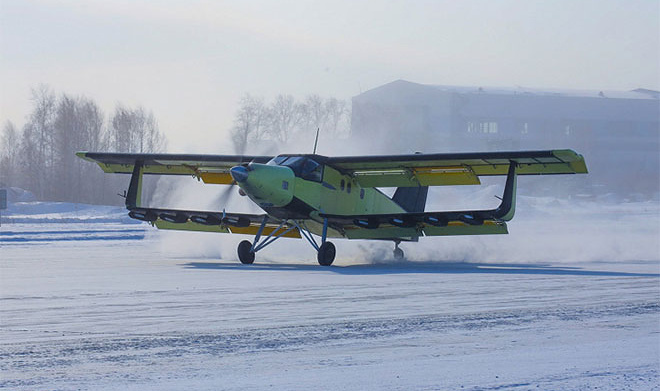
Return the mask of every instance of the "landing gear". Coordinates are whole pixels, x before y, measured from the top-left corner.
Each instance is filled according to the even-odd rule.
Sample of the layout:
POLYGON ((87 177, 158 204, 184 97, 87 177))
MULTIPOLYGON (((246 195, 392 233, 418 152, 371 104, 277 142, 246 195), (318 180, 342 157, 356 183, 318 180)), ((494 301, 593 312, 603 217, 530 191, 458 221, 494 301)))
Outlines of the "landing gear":
POLYGON ((252 243, 246 240, 239 243, 238 249, 238 253, 239 259, 242 264, 252 264, 255 258, 255 254, 252 250, 252 243))
POLYGON ((318 252, 318 257, 317 255, 318 263, 322 266, 330 266, 333 262, 336 254, 336 250, 334 244, 330 242, 325 242, 319 247, 318 252))
POLYGON ((393 255, 396 260, 400 260, 404 259, 405 255, 402 249, 399 248, 400 241, 395 241, 395 248, 393 252, 393 255))
POLYGON ((245 240, 241 242, 238 247, 238 256, 242 264, 253 264, 255 257, 255 253, 295 229, 317 250, 317 258, 320 265, 325 266, 330 266, 333 262, 335 258, 336 252, 335 246, 330 242, 326 242, 328 225, 327 219, 324 220, 323 229, 321 237, 321 245, 319 246, 304 221, 286 220, 282 220, 277 228, 273 229, 269 229, 267 234, 263 234, 268 222, 268 216, 264 216, 264 218, 253 242, 245 240), (262 241, 262 234, 266 237, 262 241))

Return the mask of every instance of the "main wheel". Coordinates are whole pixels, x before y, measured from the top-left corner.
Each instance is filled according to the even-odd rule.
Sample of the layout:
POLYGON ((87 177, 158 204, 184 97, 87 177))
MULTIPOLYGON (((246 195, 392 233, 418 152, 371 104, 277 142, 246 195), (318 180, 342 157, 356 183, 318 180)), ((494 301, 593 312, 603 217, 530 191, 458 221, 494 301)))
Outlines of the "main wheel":
POLYGON ((393 253, 394 257, 396 260, 400 260, 404 258, 405 255, 404 254, 403 250, 397 247, 397 248, 394 249, 393 253))
POLYGON ((319 249, 317 258, 320 265, 325 266, 330 266, 333 262, 336 254, 336 250, 334 244, 330 242, 326 242, 321 245, 319 249))
POLYGON ((255 257, 255 253, 251 251, 252 247, 252 242, 245 240, 239 243, 238 250, 238 255, 239 259, 242 264, 253 264, 255 257))

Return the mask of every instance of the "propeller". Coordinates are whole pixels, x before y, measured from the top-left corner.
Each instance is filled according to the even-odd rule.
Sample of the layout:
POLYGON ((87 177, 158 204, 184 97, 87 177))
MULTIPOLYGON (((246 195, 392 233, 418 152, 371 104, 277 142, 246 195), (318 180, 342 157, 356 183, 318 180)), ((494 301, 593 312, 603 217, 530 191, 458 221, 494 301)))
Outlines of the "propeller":
MULTIPOLYGON (((239 195, 244 196, 245 194, 240 188, 238 192, 235 192, 235 188, 237 183, 234 179, 219 195, 217 199, 215 200, 214 205, 218 205, 224 209, 233 197, 234 194, 239 193, 239 195)), ((246 144, 238 146, 235 145, 236 150, 236 154, 240 156, 240 159, 237 166, 241 166, 245 167, 249 171, 251 170, 251 166, 254 161, 252 159, 249 163, 245 163, 245 154, 246 144)))
MULTIPOLYGON (((244 196, 246 195, 240 187, 236 192, 235 190, 237 182, 233 179, 232 183, 222 190, 214 202, 214 205, 224 209, 237 192, 240 196, 244 196)), ((255 162, 254 159, 249 162, 245 162, 245 152, 247 144, 238 145, 234 144, 236 154, 240 156, 239 162, 235 165, 245 167, 248 171, 252 171, 252 164, 255 162)), ((264 154, 269 155, 276 155, 276 147, 273 145, 267 147, 264 154)), ((258 213, 259 209, 254 203, 248 203, 248 208, 251 212, 249 213, 258 213)))

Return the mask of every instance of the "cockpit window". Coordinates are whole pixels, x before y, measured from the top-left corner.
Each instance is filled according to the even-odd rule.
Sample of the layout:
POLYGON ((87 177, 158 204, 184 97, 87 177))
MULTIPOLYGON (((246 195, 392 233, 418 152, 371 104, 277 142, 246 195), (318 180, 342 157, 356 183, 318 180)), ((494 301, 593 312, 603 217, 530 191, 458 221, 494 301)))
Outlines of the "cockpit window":
POLYGON ((268 164, 287 166, 291 168, 296 176, 306 180, 321 182, 322 180, 323 166, 312 159, 305 157, 298 156, 291 157, 283 156, 279 156, 272 159, 268 164))
POLYGON ((288 158, 285 156, 277 156, 273 158, 266 164, 271 165, 280 165, 288 158))

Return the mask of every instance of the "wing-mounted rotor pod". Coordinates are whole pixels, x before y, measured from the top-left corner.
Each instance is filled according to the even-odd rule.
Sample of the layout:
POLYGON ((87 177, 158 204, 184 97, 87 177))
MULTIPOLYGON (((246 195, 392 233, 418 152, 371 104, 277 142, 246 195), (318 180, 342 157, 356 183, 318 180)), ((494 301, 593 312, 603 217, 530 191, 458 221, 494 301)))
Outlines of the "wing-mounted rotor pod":
POLYGON ((192 222, 199 224, 211 226, 216 225, 222 225, 222 219, 217 217, 215 214, 191 214, 189 218, 192 222))
MULTIPOLYGON (((369 229, 375 229, 379 227, 380 226, 379 219, 377 218, 371 218, 367 216, 368 217, 360 218, 356 218, 353 220, 353 224, 358 227, 369 229)), ((337 225, 341 225, 341 222, 340 224, 337 225)))
POLYGON ((324 162, 345 174, 353 176, 362 187, 405 187, 459 185, 480 185, 479 176, 507 175, 510 162, 517 163, 517 175, 587 174, 587 168, 583 157, 569 149, 562 150, 462 153, 395 155, 338 157, 330 157, 324 162))
POLYGON ((138 208, 134 208, 129 211, 128 215, 132 218, 138 220, 145 221, 151 223, 155 222, 158 218, 158 215, 153 211, 149 209, 138 208))
POLYGON ((445 227, 447 226, 449 221, 448 220, 447 216, 441 215, 443 214, 437 213, 439 214, 432 214, 424 215, 423 220, 424 224, 436 227, 445 227))
POLYGON ((169 209, 155 208, 136 207, 129 210, 129 216, 135 219, 152 223, 161 222, 161 221, 173 224, 184 224, 190 222, 197 224, 208 226, 224 226, 238 228, 245 228, 250 226, 254 219, 255 225, 263 215, 256 215, 220 212, 169 209))

